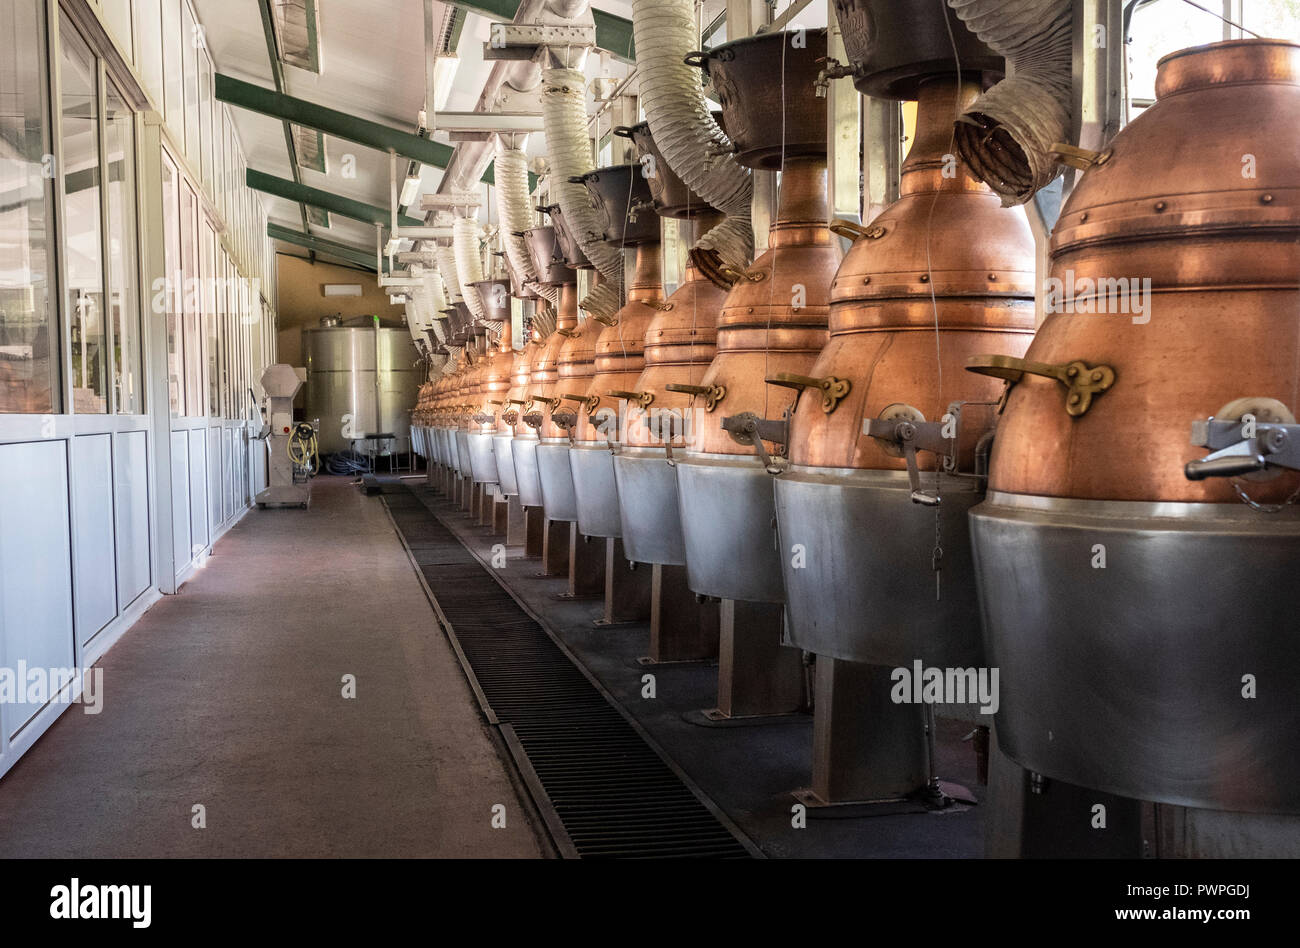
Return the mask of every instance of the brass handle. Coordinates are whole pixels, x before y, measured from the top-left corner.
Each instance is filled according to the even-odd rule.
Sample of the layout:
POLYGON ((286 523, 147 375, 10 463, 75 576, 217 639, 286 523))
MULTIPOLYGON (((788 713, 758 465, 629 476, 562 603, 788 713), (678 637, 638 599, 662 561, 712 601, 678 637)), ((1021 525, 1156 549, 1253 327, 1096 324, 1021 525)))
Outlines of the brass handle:
POLYGON ((505 404, 499 400, 487 400, 487 404, 495 405, 499 406, 505 404))
POLYGON ((643 408, 648 408, 655 398, 655 393, 648 392, 608 391, 607 394, 611 398, 622 399, 639 404, 643 408))
POLYGON ((1047 153, 1057 158, 1058 162, 1080 170, 1087 170, 1093 167, 1105 164, 1110 158, 1112 153, 1110 149, 1099 152, 1062 143, 1053 143, 1047 153))
POLYGON ((514 405, 516 405, 527 408, 526 407, 531 404, 531 399, 524 400, 518 399, 510 399, 508 403, 514 405))
POLYGON ((1069 415, 1076 417, 1081 416, 1089 410, 1093 397, 1107 390, 1114 384, 1116 372, 1106 364, 1092 367, 1078 360, 1063 364, 1052 365, 1004 355, 976 355, 969 357, 966 367, 968 371, 1003 379, 1014 385, 1027 373, 1057 380, 1067 388, 1066 410, 1069 415))
POLYGON ((717 267, 717 272, 728 284, 733 286, 743 280, 754 283, 762 282, 766 277, 766 270, 753 273, 726 263, 720 263, 717 267))
POLYGON ((828 225, 828 229, 835 234, 855 242, 860 239, 877 239, 884 236, 887 231, 883 225, 876 225, 868 227, 843 219, 835 219, 828 225))
POLYGON ((851 390, 850 380, 833 377, 818 378, 789 373, 780 373, 765 380, 768 384, 791 388, 801 393, 805 388, 815 388, 821 391, 823 412, 830 415, 836 408, 841 400, 847 396, 851 390))
POLYGON ((587 400, 587 396, 574 394, 562 394, 560 398, 578 402, 584 402, 587 400))
POLYGON ((553 408, 555 406, 559 404, 559 400, 547 397, 536 395, 532 396, 533 401, 542 403, 553 408))
POLYGON ((618 325, 619 321, 615 318, 607 316, 595 314, 590 314, 591 318, 604 325, 612 327, 618 325))
POLYGON ((722 386, 700 386, 681 383, 670 383, 665 386, 667 391, 703 397, 706 399, 706 411, 711 412, 715 409, 717 405, 726 395, 726 388, 722 386))
POLYGON ((632 137, 632 131, 631 127, 625 126, 617 126, 611 129, 611 134, 620 137, 631 139, 632 137))
POLYGON ((705 68, 704 64, 708 54, 702 51, 694 51, 686 54, 683 58, 683 62, 687 65, 696 68, 705 68))
POLYGON ((581 334, 569 329, 561 328, 557 327, 554 331, 568 338, 576 338, 581 334))

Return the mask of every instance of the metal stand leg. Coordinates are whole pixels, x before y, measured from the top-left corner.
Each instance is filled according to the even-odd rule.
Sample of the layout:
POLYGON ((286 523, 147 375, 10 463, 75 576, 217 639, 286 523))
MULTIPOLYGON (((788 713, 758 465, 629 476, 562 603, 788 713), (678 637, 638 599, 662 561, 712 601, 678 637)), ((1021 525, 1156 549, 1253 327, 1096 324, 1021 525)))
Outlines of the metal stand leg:
POLYGON ((495 536, 506 536, 509 528, 509 517, 510 503, 504 495, 497 493, 492 497, 491 508, 491 533, 495 536))
POLYGON ((802 658, 800 651, 780 645, 784 607, 779 604, 755 603, 723 599, 720 608, 718 707, 705 713, 712 720, 730 718, 790 714, 803 707, 804 690, 802 658))
POLYGON ((809 806, 895 801, 923 792, 930 785, 932 753, 927 738, 927 704, 896 704, 891 700, 891 669, 818 656, 816 663, 812 787, 795 795, 809 806))
POLYGON ((520 505, 522 513, 525 553, 526 557, 543 558, 545 533, 545 524, 543 508, 533 507, 524 508, 520 505))
POLYGON ((601 619, 595 620, 594 624, 598 627, 639 622, 649 618, 651 610, 652 574, 649 568, 634 568, 626 559, 621 538, 605 538, 604 595, 604 613, 601 619))
POLYGON ((985 817, 986 856, 998 858, 1139 858, 1142 854, 1142 804, 1138 801, 1080 787, 1030 774, 998 749, 995 728, 990 743, 990 768, 985 817), (1094 828, 1096 805, 1105 806, 1105 829, 1094 828))
POLYGON ((543 561, 543 570, 541 575, 550 577, 559 576, 569 576, 569 564, 570 526, 569 521, 558 521, 544 520, 541 557, 543 561))
POLYGON ((579 532, 577 522, 570 522, 569 529, 568 591, 560 598, 595 598, 601 596, 605 588, 605 565, 604 544, 597 539, 582 536, 579 532))
POLYGON ((710 599, 700 602, 687 584, 685 567, 655 564, 651 567, 652 577, 649 654, 640 660, 642 664, 707 660, 718 657, 720 611, 718 602, 710 599))
POLYGON ((507 546, 527 545, 527 514, 520 502, 517 494, 506 499, 506 525, 505 530, 507 546))

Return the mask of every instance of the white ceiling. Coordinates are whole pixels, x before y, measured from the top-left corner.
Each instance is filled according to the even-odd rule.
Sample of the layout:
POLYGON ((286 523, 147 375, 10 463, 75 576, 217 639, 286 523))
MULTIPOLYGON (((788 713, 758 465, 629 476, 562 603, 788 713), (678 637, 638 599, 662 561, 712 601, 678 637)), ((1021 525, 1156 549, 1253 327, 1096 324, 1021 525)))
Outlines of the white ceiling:
MULTIPOLYGON (((423 0, 317 0, 320 24, 321 74, 284 65, 285 92, 355 116, 415 132, 425 87, 423 0)), ((268 88, 274 84, 257 0, 193 0, 218 72, 268 88)), ((302 183, 386 209, 389 203, 389 160, 387 154, 326 135, 326 173, 299 167, 302 183), (355 157, 355 177, 345 178, 341 173, 345 154, 355 157)), ((250 168, 287 179, 293 173, 281 121, 241 109, 231 110, 250 168)), ((466 18, 458 50, 460 61, 446 109, 466 112, 474 108, 493 64, 482 59, 482 47, 489 40, 490 19, 471 13, 466 18)), ((331 213, 329 227, 309 226, 312 235, 369 249, 374 247, 374 227, 331 213)), ((270 195, 260 195, 271 221, 298 231, 303 228, 299 205, 270 195)), ((630 0, 599 0, 595 7, 630 19, 630 0)), ((422 168, 422 192, 434 192, 442 177, 439 168, 422 168)), ((534 155, 546 152, 542 135, 532 135, 528 151, 534 155)), ((624 64, 613 62, 607 74, 619 79, 627 73, 624 64)), ((587 73, 593 78, 600 73, 599 57, 591 57, 587 73)), ((281 244, 278 249, 303 255, 307 252, 281 244)), ((486 219, 495 212, 486 205, 479 215, 486 219)), ((405 177, 407 162, 401 159, 398 174, 405 177)), ((437 133, 434 139, 449 143, 445 134, 437 133)))

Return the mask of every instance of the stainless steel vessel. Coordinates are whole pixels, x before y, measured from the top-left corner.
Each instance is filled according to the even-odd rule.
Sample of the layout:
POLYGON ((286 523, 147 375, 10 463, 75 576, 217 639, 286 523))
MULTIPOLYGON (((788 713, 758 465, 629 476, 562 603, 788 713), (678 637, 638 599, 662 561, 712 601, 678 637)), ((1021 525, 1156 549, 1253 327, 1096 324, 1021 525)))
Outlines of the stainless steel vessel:
POLYGON ((322 454, 350 450, 353 440, 368 434, 390 434, 403 443, 410 437, 409 408, 416 400, 421 377, 418 354, 407 330, 373 326, 357 327, 338 326, 303 329, 303 349, 307 373, 305 392, 305 417, 321 420, 318 441, 322 454))

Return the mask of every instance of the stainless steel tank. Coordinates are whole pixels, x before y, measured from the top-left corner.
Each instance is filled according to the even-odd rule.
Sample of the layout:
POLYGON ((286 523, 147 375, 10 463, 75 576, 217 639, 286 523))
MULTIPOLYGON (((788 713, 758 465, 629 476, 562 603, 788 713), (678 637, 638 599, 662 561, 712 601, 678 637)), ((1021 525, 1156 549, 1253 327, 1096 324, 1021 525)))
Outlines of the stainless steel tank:
POLYGON ((418 355, 408 332, 404 328, 338 326, 304 329, 302 334, 307 376, 305 391, 305 418, 320 420, 319 445, 322 454, 350 450, 353 440, 368 434, 390 434, 399 440, 395 450, 410 436, 409 408, 416 401, 422 374, 418 366, 418 355))

